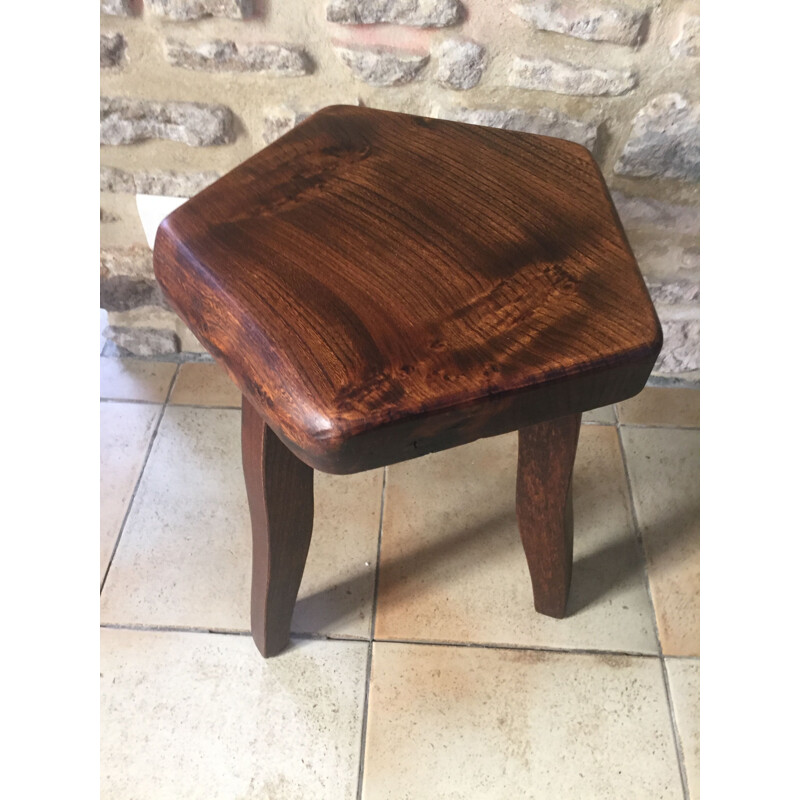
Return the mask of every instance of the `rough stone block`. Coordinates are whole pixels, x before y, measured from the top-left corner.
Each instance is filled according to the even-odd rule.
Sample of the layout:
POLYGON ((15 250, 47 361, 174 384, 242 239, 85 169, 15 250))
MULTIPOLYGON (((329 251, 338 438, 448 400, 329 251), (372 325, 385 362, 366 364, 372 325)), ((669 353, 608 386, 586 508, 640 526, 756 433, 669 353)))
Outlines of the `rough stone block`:
POLYGON ((700 17, 696 15, 684 15, 680 21, 680 26, 678 34, 670 46, 670 54, 672 58, 693 57, 700 57, 700 17))
POLYGON ((512 11, 523 19, 534 24, 540 29, 592 41, 604 41, 633 46, 639 44, 642 39, 648 12, 630 8, 626 6, 601 3, 583 0, 531 0, 513 6, 512 11))
POLYGON ((187 21, 210 16, 237 19, 242 19, 250 17, 254 14, 254 0, 144 0, 144 5, 148 14, 179 21, 187 21))
POLYGON ((624 227, 628 229, 644 227, 669 229, 677 233, 693 236, 699 236, 699 206, 673 204, 646 197, 629 196, 617 191, 612 191, 611 196, 624 227))
POLYGON ((550 136, 575 142, 592 150, 596 143, 599 124, 592 122, 582 122, 553 109, 545 108, 534 111, 529 111, 518 109, 485 109, 445 108, 434 106, 432 112, 434 117, 505 129, 550 136))
POLYGON ((360 105, 358 100, 338 100, 334 103, 326 102, 299 110, 284 106, 275 107, 268 110, 264 121, 263 138, 266 144, 270 144, 282 136, 317 111, 324 107, 335 104, 342 105, 360 105))
POLYGON ((472 88, 479 83, 486 65, 486 52, 484 47, 477 43, 469 40, 453 39, 446 39, 438 45, 435 52, 438 61, 435 79, 441 84, 449 88, 463 90, 472 88))
POLYGON ((121 33, 115 34, 100 34, 100 68, 111 68, 120 66, 125 54, 126 46, 126 41, 124 37, 121 33))
POLYGON ((429 60, 429 56, 382 48, 368 49, 359 49, 336 46, 335 51, 357 78, 373 86, 393 86, 405 84, 415 79, 429 60))
POLYGON ((614 169, 617 174, 639 177, 652 177, 675 178, 690 181, 700 181, 700 140, 699 109, 676 92, 656 97, 635 115, 630 136, 614 169))
POLYGON ((100 192, 132 193, 136 192, 133 176, 129 173, 123 170, 111 167, 101 166, 100 171, 100 192))
POLYGON ((165 139, 193 146, 206 146, 230 143, 234 138, 234 118, 230 109, 224 106, 185 102, 159 102, 118 97, 114 98, 101 98, 101 145, 123 145, 150 139, 165 139))
POLYGON ((154 279, 154 275, 152 253, 148 247, 138 246, 124 248, 112 247, 100 249, 100 272, 101 282, 114 277, 121 277, 154 279))
POLYGON ((171 171, 159 171, 143 172, 137 171, 133 176, 137 194, 159 195, 174 197, 191 197, 215 181, 220 177, 219 173, 213 172, 185 173, 179 173, 171 171))
POLYGON ((583 66, 545 58, 516 57, 509 73, 509 81, 511 85, 520 88, 572 95, 611 96, 624 95, 637 85, 637 75, 631 70, 624 71, 583 66))
POLYGON ((337 23, 354 25, 384 23, 422 27, 444 27, 457 24, 463 19, 463 8, 459 0, 329 0, 326 11, 328 21, 337 23))
POLYGON ((145 356, 165 355, 180 352, 180 340, 176 332, 172 330, 150 328, 128 327, 110 325, 104 329, 103 336, 113 342, 121 349, 132 355, 145 356))
POLYGON ((291 45, 270 43, 254 44, 240 47, 233 41, 215 40, 195 45, 171 39, 167 43, 167 58, 173 65, 187 69, 212 71, 259 72, 278 77, 298 77, 313 73, 313 64, 308 54, 302 47, 291 45))
POLYGON ((699 206, 672 204, 645 197, 633 197, 612 190, 611 195, 640 268, 647 278, 656 283, 689 280, 697 280, 699 269, 699 206))
POLYGON ((216 172, 181 173, 173 171, 164 171, 160 170, 128 172, 117 168, 101 167, 100 174, 100 191, 117 193, 161 195, 175 197, 191 197, 218 179, 221 175, 216 172))
POLYGON ((154 278, 150 279, 125 275, 114 275, 100 280, 100 307, 109 311, 125 311, 144 306, 153 306, 166 305, 160 289, 154 278))
MULTIPOLYGON (((270 144, 282 136, 293 128, 301 121, 301 113, 284 106, 285 107, 278 107, 268 110, 264 123, 263 138, 266 144, 270 144)), ((303 118, 309 115, 304 114, 303 118)))
POLYGON ((101 13, 116 16, 133 16, 134 12, 131 0, 101 0, 100 7, 101 13))
POLYGON ((700 287, 698 280, 678 280, 667 282, 654 282, 650 280, 645 280, 653 302, 658 306, 698 306, 700 298, 700 287))
POLYGON ((700 320, 661 320, 664 339, 663 347, 654 367, 654 373, 663 374, 675 374, 694 371, 700 368, 700 320))

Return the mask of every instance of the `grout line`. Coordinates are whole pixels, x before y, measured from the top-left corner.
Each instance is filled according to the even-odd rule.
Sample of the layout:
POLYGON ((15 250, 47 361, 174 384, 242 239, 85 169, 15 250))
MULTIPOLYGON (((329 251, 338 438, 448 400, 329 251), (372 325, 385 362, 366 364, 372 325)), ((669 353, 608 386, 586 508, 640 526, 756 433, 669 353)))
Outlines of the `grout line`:
POLYGON ((369 700, 374 642, 375 623, 377 607, 380 558, 384 516, 388 468, 384 465, 377 548, 375 560, 375 575, 369 639, 365 675, 365 681, 364 702, 362 714, 362 725, 358 771, 356 800, 361 800, 363 789, 363 780, 365 760, 367 725, 369 706, 369 700))
MULTIPOLYGON (((251 631, 247 630, 220 628, 210 628, 199 626, 185 626, 150 624, 134 623, 106 623, 100 622, 100 629, 125 630, 158 633, 179 633, 202 634, 243 637, 251 637, 251 631)), ((323 634, 296 632, 291 632, 290 639, 295 640, 335 641, 368 643, 367 638, 343 634, 334 636, 323 634)))
MULTIPOLYGON (((561 648, 548 646, 462 642, 439 640, 424 640, 379 638, 369 641, 361 637, 337 634, 291 632, 291 640, 360 642, 371 645, 375 643, 379 643, 434 647, 454 647, 468 649, 515 651, 575 655, 604 656, 617 656, 637 658, 660 659, 659 654, 630 651, 581 648, 561 648)), ((211 629, 203 627, 159 625, 152 625, 133 623, 101 623, 100 627, 108 629, 141 631, 157 633, 190 633, 246 637, 251 635, 250 631, 229 629, 211 629)), ((371 657, 371 646, 367 655, 371 657)))
POLYGON ((169 385, 166 397, 156 421, 150 441, 148 445, 139 475, 135 484, 124 516, 120 526, 118 534, 101 583, 100 592, 101 596, 118 548, 133 505, 157 435, 171 394, 177 378, 178 370, 176 369, 169 385))
POLYGON ((617 651, 597 649, 556 647, 540 645, 527 645, 507 644, 462 642, 439 640, 424 640, 402 639, 377 639, 373 641, 384 643, 440 647, 451 647, 494 650, 507 650, 561 654, 570 654, 604 656, 621 656, 647 658, 659 658, 659 654, 630 651, 617 651))
POLYGON ((665 659, 662 655, 661 660, 662 674, 665 687, 668 706, 673 732, 679 767, 685 800, 689 800, 688 784, 683 749, 678 730, 668 673, 665 659))
POLYGON ((684 800, 689 800, 688 787, 682 748, 680 743, 668 679, 655 606, 653 599, 647 560, 646 552, 635 502, 630 471, 622 433, 622 426, 619 422, 616 427, 626 481, 633 525, 636 539, 639 547, 644 569, 646 589, 652 612, 656 635, 658 651, 671 726, 683 792, 684 800))
MULTIPOLYGON (((232 410, 241 411, 241 405, 229 406, 231 405, 218 405, 179 403, 168 403, 171 407, 182 408, 205 409, 232 410)), ((100 403, 131 403, 147 405, 166 405, 167 401, 153 401, 117 398, 106 398, 100 397, 100 403)))
POLYGON ((384 466, 383 471, 383 476, 378 536, 375 567, 375 576, 370 633, 370 640, 374 640, 375 623, 376 619, 380 565, 380 560, 382 540, 388 472, 388 467, 384 466))
POLYGON ((163 405, 165 401, 146 400, 138 399, 114 398, 104 397, 100 397, 100 403, 117 403, 149 405, 163 405))
POLYGON ((100 623, 100 629, 126 630, 162 633, 197 633, 218 635, 241 636, 250 636, 250 631, 242 630, 218 628, 212 628, 189 626, 153 625, 134 623, 100 623))
POLYGON ((210 409, 225 410, 230 410, 241 411, 241 405, 236 405, 232 406, 226 405, 207 405, 201 404, 179 403, 170 403, 170 406, 174 408, 210 409))
POLYGON ((617 427, 623 427, 637 429, 657 429, 680 430, 700 430, 700 426, 682 425, 668 425, 620 422, 617 427))

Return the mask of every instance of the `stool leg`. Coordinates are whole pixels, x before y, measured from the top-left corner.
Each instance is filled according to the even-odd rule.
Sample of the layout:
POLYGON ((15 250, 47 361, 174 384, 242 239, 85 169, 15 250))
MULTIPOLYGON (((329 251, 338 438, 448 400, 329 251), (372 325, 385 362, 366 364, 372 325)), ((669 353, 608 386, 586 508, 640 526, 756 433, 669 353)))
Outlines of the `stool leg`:
POLYGON ((561 618, 565 615, 571 576, 573 549, 572 474, 580 427, 581 414, 576 414, 524 428, 519 430, 516 508, 519 528, 532 580, 535 607, 538 612, 552 617, 561 618))
POLYGON ((311 539, 313 520, 313 469, 292 454, 266 424, 254 407, 242 397, 242 449, 244 473, 252 525, 253 545, 251 600, 251 631, 259 651, 265 658, 277 654, 288 644, 291 620, 311 539))

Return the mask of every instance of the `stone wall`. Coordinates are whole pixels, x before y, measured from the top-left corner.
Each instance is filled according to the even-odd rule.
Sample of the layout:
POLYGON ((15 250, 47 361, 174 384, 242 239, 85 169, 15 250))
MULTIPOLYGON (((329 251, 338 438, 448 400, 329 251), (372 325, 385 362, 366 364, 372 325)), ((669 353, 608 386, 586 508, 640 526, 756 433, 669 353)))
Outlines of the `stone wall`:
POLYGON ((136 211, 135 193, 190 196, 320 108, 335 103, 356 104, 557 136, 589 146, 601 166, 663 322, 666 342, 655 373, 695 379, 699 366, 699 0, 425 0, 101 0, 101 306, 109 311, 107 336, 123 348, 141 355, 203 350, 162 300, 153 278, 152 261, 136 211))

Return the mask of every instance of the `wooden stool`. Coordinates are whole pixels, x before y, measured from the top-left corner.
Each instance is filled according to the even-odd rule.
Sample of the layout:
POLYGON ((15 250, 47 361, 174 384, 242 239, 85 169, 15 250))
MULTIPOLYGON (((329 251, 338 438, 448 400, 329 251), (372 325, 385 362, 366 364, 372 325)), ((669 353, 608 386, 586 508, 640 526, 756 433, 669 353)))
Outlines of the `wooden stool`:
POLYGON ((565 614, 572 564, 571 480, 582 412, 626 399, 643 389, 663 341, 658 319, 596 162, 583 146, 552 138, 350 106, 326 107, 171 213, 159 227, 154 254, 156 277, 175 310, 242 391, 243 463, 253 529, 252 634, 263 656, 277 655, 289 640, 290 622, 310 542, 313 516, 313 470, 353 474, 518 429, 517 515, 538 611, 557 618, 565 614))

